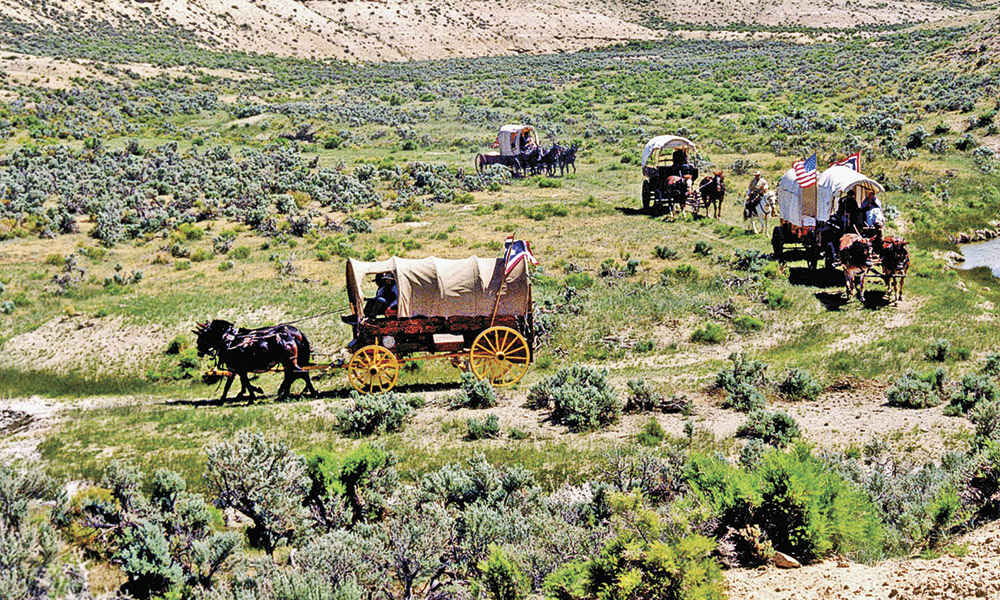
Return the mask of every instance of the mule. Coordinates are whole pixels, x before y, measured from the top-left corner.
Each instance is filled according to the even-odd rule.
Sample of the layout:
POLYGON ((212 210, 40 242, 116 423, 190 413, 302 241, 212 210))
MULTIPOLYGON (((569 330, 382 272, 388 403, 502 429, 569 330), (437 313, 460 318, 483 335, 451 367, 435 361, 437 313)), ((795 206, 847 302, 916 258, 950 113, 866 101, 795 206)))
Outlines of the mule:
POLYGON ((313 396, 317 394, 308 372, 302 368, 310 364, 310 345, 304 333, 291 325, 283 324, 267 328, 254 329, 236 328, 232 323, 222 320, 214 320, 210 323, 199 323, 194 332, 197 336, 198 356, 215 356, 218 365, 229 371, 220 402, 224 402, 236 376, 240 376, 241 390, 236 397, 241 398, 248 392, 250 402, 255 399, 255 393, 264 394, 263 390, 251 384, 248 376, 250 372, 268 370, 278 364, 282 365, 284 377, 276 397, 283 399, 289 394, 292 383, 301 377, 305 382, 305 390, 313 396))
POLYGON ((873 252, 871 240, 860 235, 851 233, 844 235, 840 238, 838 256, 845 275, 846 293, 848 301, 855 292, 860 301, 864 303, 864 288, 867 275, 874 262, 873 252))
POLYGON ((910 256, 907 248, 908 242, 900 236, 889 236, 884 239, 879 250, 883 272, 882 276, 888 290, 890 302, 897 303, 902 299, 905 279, 910 263, 910 256))
POLYGON ((703 178, 700 183, 699 188, 700 194, 706 210, 706 215, 712 214, 715 219, 719 219, 726 190, 723 172, 719 171, 712 174, 712 176, 703 178))

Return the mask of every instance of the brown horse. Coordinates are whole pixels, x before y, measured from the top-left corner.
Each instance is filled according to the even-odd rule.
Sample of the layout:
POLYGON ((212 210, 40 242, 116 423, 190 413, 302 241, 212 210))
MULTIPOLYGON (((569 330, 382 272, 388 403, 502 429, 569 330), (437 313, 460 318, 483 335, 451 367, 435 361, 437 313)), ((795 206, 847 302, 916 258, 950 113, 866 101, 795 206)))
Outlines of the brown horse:
POLYGON ((884 239, 879 251, 883 272, 882 276, 888 290, 890 302, 896 303, 902 299, 905 279, 910 263, 910 255, 906 247, 908 242, 900 236, 889 236, 884 239))
POLYGON ((846 286, 847 299, 849 299, 856 289, 859 300, 864 303, 864 287, 867 274, 873 263, 872 245, 871 240, 857 234, 846 234, 840 238, 839 245, 838 257, 844 271, 846 286))
POLYGON ((715 219, 719 219, 726 190, 723 172, 719 171, 713 173, 711 177, 704 177, 699 184, 700 194, 706 208, 706 215, 712 213, 715 219))
POLYGON ((266 371, 279 364, 283 366, 284 378, 277 395, 280 400, 289 394, 292 383, 299 378, 304 379, 307 392, 314 396, 318 393, 313 386, 308 371, 301 368, 310 364, 310 345, 305 335, 295 327, 285 324, 267 328, 253 329, 236 328, 232 323, 222 320, 215 320, 210 323, 199 323, 196 329, 198 354, 215 356, 219 365, 225 367, 229 372, 220 402, 225 400, 235 377, 239 375, 242 387, 236 398, 241 398, 245 392, 249 392, 249 399, 253 401, 255 392, 263 394, 263 390, 251 384, 247 375, 253 371, 266 371))

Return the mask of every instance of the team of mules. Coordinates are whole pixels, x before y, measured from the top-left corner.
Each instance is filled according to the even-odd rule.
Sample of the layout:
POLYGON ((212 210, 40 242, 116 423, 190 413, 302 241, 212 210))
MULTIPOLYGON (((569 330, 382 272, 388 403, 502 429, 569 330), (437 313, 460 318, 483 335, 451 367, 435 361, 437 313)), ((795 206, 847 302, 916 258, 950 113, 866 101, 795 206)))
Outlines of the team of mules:
POLYGON ((193 332, 197 335, 197 348, 199 356, 214 356, 218 366, 229 372, 220 401, 224 403, 235 377, 240 376, 241 389, 236 398, 242 398, 246 392, 252 402, 256 393, 263 394, 263 389, 252 385, 249 379, 249 373, 269 370, 280 364, 283 370, 284 378, 277 395, 279 399, 289 396, 292 383, 301 377, 305 382, 305 391, 315 396, 317 392, 313 386, 308 371, 303 368, 310 364, 310 345, 305 335, 294 326, 282 324, 271 327, 255 329, 236 328, 232 323, 222 320, 215 320, 198 324, 193 332))
POLYGON ((894 304, 902 300, 904 283, 910 260, 906 240, 897 236, 890 236, 879 242, 876 237, 867 238, 855 233, 841 236, 838 246, 838 259, 844 272, 847 298, 855 294, 864 303, 864 291, 866 279, 872 268, 877 265, 881 267, 881 276, 888 290, 888 300, 894 304))

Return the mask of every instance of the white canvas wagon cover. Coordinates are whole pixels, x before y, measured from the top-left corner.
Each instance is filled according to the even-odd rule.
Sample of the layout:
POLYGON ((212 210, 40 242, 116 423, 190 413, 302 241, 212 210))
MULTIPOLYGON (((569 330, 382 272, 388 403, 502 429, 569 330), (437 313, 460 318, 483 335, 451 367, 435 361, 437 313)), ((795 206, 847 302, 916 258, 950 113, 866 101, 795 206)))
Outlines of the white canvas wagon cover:
POLYGON ((683 148, 690 151, 696 149, 695 144, 686 138, 670 135, 664 135, 655 137, 649 140, 643 150, 641 167, 645 167, 650 157, 654 152, 658 152, 663 148, 683 148))
POLYGON ((416 317, 491 316, 502 283, 506 280, 506 289, 499 302, 497 315, 523 315, 531 311, 530 285, 525 260, 520 261, 505 279, 503 258, 481 258, 474 256, 457 260, 432 257, 420 259, 391 258, 385 261, 369 262, 348 259, 346 270, 348 297, 357 314, 361 314, 364 297, 361 286, 366 276, 382 273, 392 273, 397 283, 399 317, 416 317))
POLYGON ((856 190, 861 193, 872 191, 879 193, 886 191, 881 184, 848 167, 842 166, 831 166, 819 176, 815 192, 815 208, 804 201, 806 191, 799 187, 794 168, 787 171, 780 180, 778 191, 779 208, 782 220, 797 226, 815 226, 817 222, 826 222, 838 209, 838 200, 842 195, 856 190))
MULTIPOLYGON (((828 221, 831 215, 838 210, 837 200, 843 194, 855 191, 855 194, 871 191, 878 193, 884 192, 885 188, 881 184, 846 166, 832 166, 821 174, 818 181, 816 221, 828 221)), ((861 200, 855 196, 856 201, 861 200)))
POLYGON ((538 143, 538 137, 536 131, 533 126, 517 124, 509 124, 501 126, 498 136, 500 151, 501 155, 505 156, 516 155, 523 151, 520 145, 520 139, 522 132, 530 132, 532 138, 537 145, 538 143))

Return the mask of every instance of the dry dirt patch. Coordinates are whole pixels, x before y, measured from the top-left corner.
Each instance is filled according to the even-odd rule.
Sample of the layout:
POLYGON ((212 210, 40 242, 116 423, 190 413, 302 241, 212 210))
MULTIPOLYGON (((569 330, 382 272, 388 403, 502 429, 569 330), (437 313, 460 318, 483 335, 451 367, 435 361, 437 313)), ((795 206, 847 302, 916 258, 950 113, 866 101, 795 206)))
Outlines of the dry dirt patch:
POLYGON ((80 316, 62 316, 51 319, 36 329, 10 339, 4 343, 0 359, 0 365, 26 371, 45 370, 58 373, 81 372, 97 375, 145 372, 150 356, 163 351, 172 335, 156 325, 139 326, 125 322, 122 317, 92 318, 80 316))
POLYGON ((731 599, 736 600, 853 600, 864 598, 907 600, 993 598, 1000 598, 1000 522, 993 522, 956 540, 956 546, 969 549, 964 557, 947 556, 932 560, 904 559, 892 560, 874 565, 855 564, 832 560, 794 570, 782 570, 769 566, 754 570, 733 570, 726 573, 731 599))

